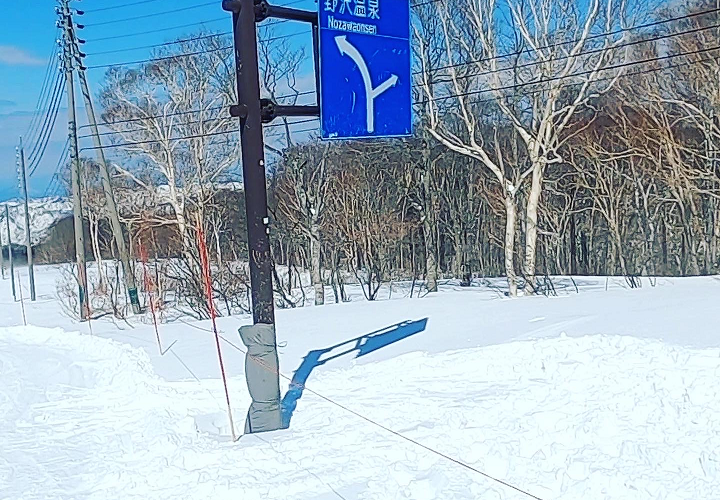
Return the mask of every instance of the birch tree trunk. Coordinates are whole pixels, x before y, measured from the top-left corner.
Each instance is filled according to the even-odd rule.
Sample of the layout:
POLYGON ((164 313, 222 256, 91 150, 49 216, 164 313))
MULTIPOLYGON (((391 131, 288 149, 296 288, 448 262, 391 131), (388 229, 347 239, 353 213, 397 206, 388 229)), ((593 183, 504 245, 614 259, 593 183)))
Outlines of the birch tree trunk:
POLYGON ((531 186, 526 207, 526 231, 524 272, 525 276, 525 285, 524 290, 526 294, 531 295, 535 293, 536 289, 536 269, 538 218, 538 209, 540 198, 542 191, 542 180, 543 166, 540 164, 536 164, 533 169, 531 186))
POLYGON ((517 284, 517 279, 515 271, 514 262, 515 232, 517 213, 516 201, 512 195, 508 193, 505 197, 506 223, 504 249, 504 257, 505 271, 507 278, 509 292, 508 293, 510 297, 516 297, 518 289, 517 284))
POLYGON ((437 283, 437 276, 438 278, 436 256, 434 251, 435 245, 434 237, 435 231, 434 225, 428 216, 426 216, 423 221, 423 233, 425 241, 425 253, 426 275, 426 284, 428 292, 437 292, 438 288, 437 283))
POLYGON ((322 277, 321 258, 321 251, 320 232, 317 224, 312 224, 310 230, 310 259, 311 281, 314 289, 315 299, 315 306, 323 305, 325 300, 324 285, 322 277))
POLYGON ((423 233, 425 245, 426 285, 428 293, 432 293, 437 292, 438 288, 437 282, 438 274, 436 229, 436 210, 437 202, 432 175, 432 168, 428 146, 428 137, 425 138, 426 145, 423 150, 424 171, 422 173, 422 199, 425 201, 422 207, 423 217, 423 233))

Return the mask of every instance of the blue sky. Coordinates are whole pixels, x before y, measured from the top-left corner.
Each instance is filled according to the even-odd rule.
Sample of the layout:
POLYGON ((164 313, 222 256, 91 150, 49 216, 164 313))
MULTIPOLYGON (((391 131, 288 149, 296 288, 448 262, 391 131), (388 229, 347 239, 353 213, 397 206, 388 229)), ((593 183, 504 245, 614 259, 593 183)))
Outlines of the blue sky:
MULTIPOLYGON (((0 33, 0 170, 0 201, 17 197, 18 193, 15 163, 15 149, 19 136, 26 132, 35 112, 46 69, 57 36, 55 0, 40 0, 33 2, 14 0, 5 0, 0 33)), ((123 51, 129 48, 160 43, 196 32, 202 28, 229 32, 232 28, 229 14, 222 10, 220 0, 85 0, 72 2, 74 8, 85 11, 84 16, 76 16, 75 23, 87 25, 85 29, 78 31, 78 36, 87 40, 87 44, 81 49, 88 54, 86 66, 125 62, 150 57, 151 48, 123 51), (123 19, 165 12, 172 9, 177 9, 172 13, 119 22, 123 19), (123 49, 118 53, 93 55, 93 53, 123 49), (163 29, 154 33, 139 33, 163 29)), ((32 197, 42 195, 50 183, 67 137, 66 99, 63 95, 61 110, 46 152, 29 184, 32 197)), ((105 69, 89 70, 91 91, 96 94, 105 69)), ((289 23, 277 29, 280 34, 296 32, 303 27, 289 23)), ((297 8, 316 9, 315 0, 301 0, 292 6, 297 8)), ((84 109, 78 105, 78 123, 85 124, 84 109)), ((278 4, 290 3, 289 0, 278 0, 278 4)))

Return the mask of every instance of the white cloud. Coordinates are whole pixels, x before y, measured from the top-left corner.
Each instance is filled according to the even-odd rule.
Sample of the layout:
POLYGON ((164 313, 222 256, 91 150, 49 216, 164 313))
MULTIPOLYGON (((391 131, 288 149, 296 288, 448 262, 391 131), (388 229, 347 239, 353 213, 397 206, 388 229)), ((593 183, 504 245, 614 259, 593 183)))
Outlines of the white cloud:
POLYGON ((18 47, 9 45, 0 45, 0 64, 15 65, 37 66, 44 65, 46 61, 36 57, 24 50, 18 47))

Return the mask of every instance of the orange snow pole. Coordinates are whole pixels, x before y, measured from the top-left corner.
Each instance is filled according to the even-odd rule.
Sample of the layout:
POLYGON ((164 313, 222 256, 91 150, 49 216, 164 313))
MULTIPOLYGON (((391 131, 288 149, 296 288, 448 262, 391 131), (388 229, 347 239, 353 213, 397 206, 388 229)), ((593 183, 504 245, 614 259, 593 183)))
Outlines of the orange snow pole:
POLYGON ((212 280, 205 235, 200 217, 198 214, 196 225, 197 241, 207 302, 208 308, 212 323, 212 329, 215 336, 217 351, 226 399, 228 415, 233 442, 237 440, 233 419, 226 374, 223 361, 218 330, 216 323, 216 313, 212 289, 212 280))
POLYGON ((140 256, 143 267, 143 273, 144 285, 149 297, 149 305, 151 312, 157 341, 160 354, 164 355, 160 338, 155 303, 155 295, 154 297, 155 284, 149 274, 147 265, 148 261, 148 257, 146 249, 141 240, 139 240, 138 243, 140 256))

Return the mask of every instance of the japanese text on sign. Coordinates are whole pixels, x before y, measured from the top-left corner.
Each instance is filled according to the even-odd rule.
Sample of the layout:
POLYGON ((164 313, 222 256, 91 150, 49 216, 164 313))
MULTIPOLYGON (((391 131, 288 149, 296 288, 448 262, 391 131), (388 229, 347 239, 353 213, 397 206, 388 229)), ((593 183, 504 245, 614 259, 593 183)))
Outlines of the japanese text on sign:
POLYGON ((324 0, 324 11, 334 13, 351 15, 360 18, 365 18, 379 20, 380 18, 379 0, 324 0))

